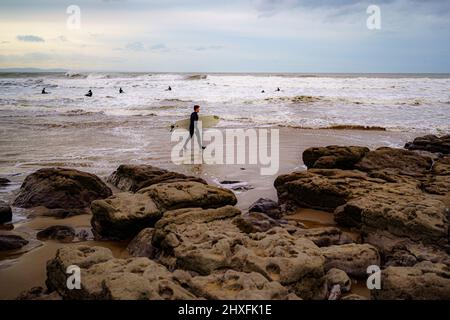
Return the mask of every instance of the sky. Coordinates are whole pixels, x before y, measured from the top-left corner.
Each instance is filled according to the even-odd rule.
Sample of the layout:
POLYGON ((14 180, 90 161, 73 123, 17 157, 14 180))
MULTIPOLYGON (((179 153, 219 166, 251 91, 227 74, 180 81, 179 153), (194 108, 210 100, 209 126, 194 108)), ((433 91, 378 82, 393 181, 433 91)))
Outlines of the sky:
POLYGON ((190 72, 301 72, 450 73, 450 0, 373 0, 369 1, 341 0, 166 0, 0 0, 0 68, 23 67, 46 68, 61 68, 77 71, 190 72), (380 29, 367 28, 367 20, 373 18, 373 11, 367 12, 369 5, 376 5, 380 11, 380 29), (79 10, 79 20, 72 9, 74 4, 79 10))

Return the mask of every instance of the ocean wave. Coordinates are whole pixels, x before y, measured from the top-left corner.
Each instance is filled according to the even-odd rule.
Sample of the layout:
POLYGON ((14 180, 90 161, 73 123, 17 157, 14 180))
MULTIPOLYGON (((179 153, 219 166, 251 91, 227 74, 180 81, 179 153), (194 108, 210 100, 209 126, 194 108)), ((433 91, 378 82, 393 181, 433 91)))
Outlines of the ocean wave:
POLYGON ((64 113, 63 114, 63 115, 68 116, 84 116, 99 115, 103 115, 106 113, 103 111, 95 111, 97 112, 92 111, 88 111, 81 109, 72 109, 74 110, 70 110, 64 113))
POLYGON ((184 80, 203 80, 207 79, 208 76, 204 74, 198 74, 194 75, 189 75, 184 77, 184 80))

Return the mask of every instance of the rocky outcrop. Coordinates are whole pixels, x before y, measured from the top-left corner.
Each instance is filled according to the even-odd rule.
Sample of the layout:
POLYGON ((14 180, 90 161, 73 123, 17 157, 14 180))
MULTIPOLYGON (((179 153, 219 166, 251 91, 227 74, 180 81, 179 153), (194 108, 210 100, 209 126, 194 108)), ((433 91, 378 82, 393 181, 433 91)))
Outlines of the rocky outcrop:
POLYGON ((396 266, 411 267, 423 261, 429 261, 435 263, 440 263, 450 265, 450 255, 443 249, 438 246, 430 244, 424 245, 423 243, 413 241, 409 238, 402 237, 398 237, 386 231, 378 231, 367 233, 362 240, 376 247, 381 255, 384 266, 396 266))
POLYGON ((234 205, 237 201, 235 195, 230 191, 222 188, 191 181, 177 182, 156 184, 150 187, 142 189, 137 193, 119 193, 107 199, 93 201, 91 205, 92 216, 91 224, 97 236, 112 239, 126 239, 134 236, 145 228, 152 227, 161 217, 165 211, 187 207, 217 208, 228 205, 234 205))
POLYGON ((191 278, 188 282, 189 289, 196 295, 207 299, 220 300, 276 300, 299 299, 295 294, 290 294, 288 290, 279 283, 275 281, 270 281, 259 273, 254 272, 248 273, 239 272, 232 270, 226 270, 228 271, 216 273, 206 276, 200 276, 191 278))
POLYGON ((11 250, 19 249, 28 244, 30 242, 18 235, 8 234, 0 234, 0 251, 11 250))
POLYGON ((136 257, 147 257, 151 259, 155 258, 157 253, 157 249, 152 245, 152 240, 154 233, 154 228, 146 228, 141 231, 136 237, 131 240, 127 247, 127 250, 130 255, 136 257))
POLYGON ((423 262, 411 267, 389 267, 381 271, 381 290, 371 290, 372 298, 378 300, 385 300, 404 299, 408 300, 412 299, 417 300, 448 300, 450 297, 450 271, 448 265, 438 264, 434 264, 430 262, 423 262))
POLYGON ((258 233, 247 235, 241 232, 230 220, 241 212, 235 208, 228 206, 223 208, 205 210, 199 209, 182 209, 166 212, 161 220, 156 223, 153 245, 162 249, 162 254, 158 260, 172 269, 179 268, 193 271, 206 276, 216 271, 228 268, 247 273, 256 272, 261 274, 270 281, 278 281, 302 298, 317 298, 326 295, 324 273, 324 259, 318 247, 309 240, 292 236, 285 230, 281 228, 274 228, 265 233, 258 233))
POLYGON ((102 299, 125 300, 170 300, 195 299, 195 295, 186 290, 174 280, 172 274, 163 266, 146 258, 118 259, 113 257, 110 250, 102 247, 74 246, 76 247, 66 247, 58 250, 55 257, 47 263, 47 286, 50 292, 56 291, 64 299, 102 299), (69 266, 79 266, 81 273, 81 288, 77 290, 70 290, 67 286, 67 278, 71 275, 66 273, 69 266))
POLYGON ((102 200, 97 200, 92 202, 91 207, 92 214, 91 224, 97 236, 112 239, 126 239, 134 236, 143 229, 148 227, 152 227, 158 219, 162 216, 162 212, 151 198, 145 194, 135 194, 126 192, 117 194, 110 198, 102 200))
POLYGON ((6 203, 2 201, 0 201, 0 224, 8 222, 12 220, 12 210, 10 206, 6 203))
POLYGON ((355 164, 359 162, 369 151, 369 149, 365 147, 351 146, 329 146, 327 147, 315 147, 307 149, 303 152, 303 161, 307 168, 313 168, 326 169, 335 168, 348 170, 353 169, 355 164))
POLYGON ((151 186, 147 188, 142 189, 137 193, 147 195, 154 201, 161 210, 172 210, 182 208, 194 207, 209 208, 217 208, 228 205, 235 205, 237 200, 233 192, 229 190, 215 186, 207 185, 198 182, 190 181, 184 181, 182 182, 162 183, 151 186))
POLYGON ((73 241, 75 237, 75 233, 76 233, 74 228, 70 226, 66 226, 56 225, 55 226, 51 226, 42 230, 37 233, 36 237, 40 240, 56 240, 62 242, 71 242, 73 241))
POLYGON ((434 135, 426 135, 426 136, 415 138, 413 142, 406 143, 405 148, 411 150, 422 150, 431 152, 435 153, 450 154, 450 135, 446 135, 441 137, 438 137, 434 135))
POLYGON ((111 175, 108 179, 109 182, 123 191, 136 192, 141 189, 156 184, 165 182, 196 181, 205 184, 207 183, 203 179, 185 175, 180 173, 174 172, 148 165, 120 165, 111 175))
POLYGON ((42 206, 52 209, 54 208, 73 209, 88 208, 90 204, 93 200, 106 198, 112 195, 111 190, 95 175, 73 169, 57 168, 44 168, 33 173, 26 177, 13 204, 15 206, 23 208, 42 206))
MULTIPOLYGON (((448 215, 448 210, 444 202, 423 191, 424 183, 429 181, 432 163, 431 158, 418 155, 411 151, 386 148, 381 148, 367 154, 355 167, 361 170, 319 169, 311 169, 305 172, 296 172, 278 177, 275 182, 280 201, 290 207, 309 207, 334 212, 336 222, 343 226, 364 229, 377 229, 386 230, 398 236, 404 236, 433 243, 437 241, 447 243, 449 226, 448 215)), ((437 170, 444 167, 443 163, 437 170)), ((431 188, 430 184, 426 185, 431 188)))

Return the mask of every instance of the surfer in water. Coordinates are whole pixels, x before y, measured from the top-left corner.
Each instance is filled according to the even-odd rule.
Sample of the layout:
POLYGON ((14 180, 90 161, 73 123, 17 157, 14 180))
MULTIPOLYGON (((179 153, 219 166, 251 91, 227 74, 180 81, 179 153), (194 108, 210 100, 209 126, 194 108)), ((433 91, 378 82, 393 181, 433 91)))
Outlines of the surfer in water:
POLYGON ((85 94, 85 96, 90 97, 92 97, 93 93, 92 94, 92 90, 89 90, 87 94, 85 94))
POLYGON ((48 94, 48 91, 47 93, 44 87, 41 93, 42 94, 48 94))
POLYGON ((202 144, 199 130, 196 123, 199 119, 198 114, 200 110, 200 106, 195 104, 194 109, 194 113, 193 111, 190 117, 189 134, 190 134, 183 147, 184 150, 187 149, 187 145, 190 141, 195 133, 197 140, 198 144, 201 148, 203 150, 207 147, 203 146, 202 145, 202 144))
POLYGON ((172 89, 170 85, 166 90, 167 91, 172 91, 172 89))
POLYGON ((278 87, 276 91, 276 92, 280 92, 281 91, 279 87, 278 87))
POLYGON ((119 90, 119 94, 125 93, 124 92, 120 86, 119 90))

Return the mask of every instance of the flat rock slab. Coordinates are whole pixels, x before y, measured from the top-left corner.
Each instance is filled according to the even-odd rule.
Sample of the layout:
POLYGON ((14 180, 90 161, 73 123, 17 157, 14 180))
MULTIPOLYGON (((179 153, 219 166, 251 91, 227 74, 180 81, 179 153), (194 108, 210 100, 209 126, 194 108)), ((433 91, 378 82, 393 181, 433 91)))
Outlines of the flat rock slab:
POLYGON ((205 184, 207 183, 203 179, 191 176, 187 176, 183 174, 163 169, 149 165, 120 165, 111 175, 107 181, 123 191, 136 192, 141 189, 156 184, 164 182, 196 181, 205 184))

